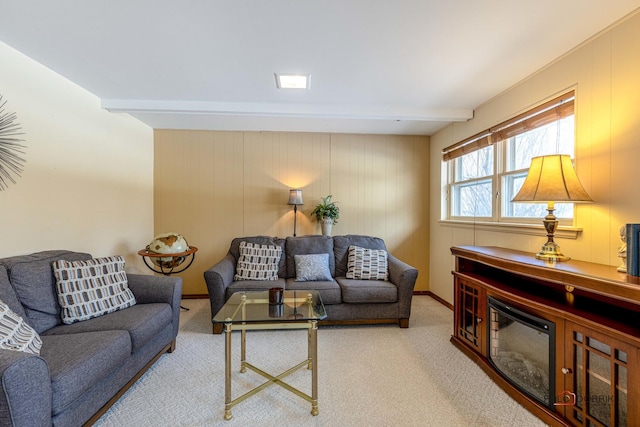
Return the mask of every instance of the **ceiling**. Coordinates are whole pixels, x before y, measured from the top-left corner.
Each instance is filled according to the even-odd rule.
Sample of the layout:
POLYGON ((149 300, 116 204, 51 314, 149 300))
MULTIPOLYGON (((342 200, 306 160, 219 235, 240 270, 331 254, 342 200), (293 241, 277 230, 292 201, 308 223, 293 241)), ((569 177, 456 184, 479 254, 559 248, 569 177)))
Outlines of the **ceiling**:
POLYGON ((473 110, 639 7, 640 0, 541 0, 533 1, 511 0, 192 0, 55 0, 0 0, 0 40, 101 98, 102 106, 110 111, 128 113, 154 128, 272 131, 305 131, 431 135, 453 121, 463 121, 473 117, 473 110), (276 89, 275 72, 311 74, 310 90, 276 89))

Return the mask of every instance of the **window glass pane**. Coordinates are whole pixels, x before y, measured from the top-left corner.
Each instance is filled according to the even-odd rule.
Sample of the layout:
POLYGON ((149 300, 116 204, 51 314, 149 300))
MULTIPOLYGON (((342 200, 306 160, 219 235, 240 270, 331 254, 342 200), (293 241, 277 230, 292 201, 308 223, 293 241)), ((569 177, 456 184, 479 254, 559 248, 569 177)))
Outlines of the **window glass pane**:
MULTIPOLYGON (((503 182, 503 216, 508 217, 535 218, 544 218, 547 214, 547 204, 543 203, 512 203, 511 201, 520 189, 524 182, 527 174, 526 171, 521 173, 506 176, 503 182)), ((558 218, 565 218, 569 219, 573 217, 573 203, 554 203, 555 210, 554 215, 558 218)))
MULTIPOLYGON (((582 347, 578 345, 574 345, 575 360, 576 372, 574 376, 575 382, 575 391, 577 395, 581 396, 585 396, 584 390, 583 377, 584 373, 583 358, 582 347)), ((583 399, 578 399, 576 402, 576 407, 581 408, 583 407, 583 399)))
POLYGON ((589 398, 588 409, 589 414, 603 424, 607 426, 611 426, 611 387, 610 382, 612 378, 610 361, 592 351, 588 351, 588 370, 586 396, 589 398))
POLYGON ((453 211, 455 216, 482 217, 492 217, 492 185, 491 181, 480 181, 467 184, 463 184, 454 186, 453 211))
POLYGON ((485 177, 493 175, 494 171, 494 163, 493 146, 489 146, 458 158, 456 167, 457 182, 459 182, 471 179, 485 177))
POLYGON ((507 171, 529 168, 532 157, 540 156, 550 154, 568 154, 572 159, 574 154, 574 116, 572 115, 563 119, 532 130, 509 139, 509 154, 507 164, 507 171))
POLYGON ((618 370, 618 376, 617 374, 618 381, 616 385, 615 392, 616 394, 615 399, 617 403, 616 413, 617 423, 619 427, 627 427, 628 400, 627 369, 623 366, 616 366, 618 370))

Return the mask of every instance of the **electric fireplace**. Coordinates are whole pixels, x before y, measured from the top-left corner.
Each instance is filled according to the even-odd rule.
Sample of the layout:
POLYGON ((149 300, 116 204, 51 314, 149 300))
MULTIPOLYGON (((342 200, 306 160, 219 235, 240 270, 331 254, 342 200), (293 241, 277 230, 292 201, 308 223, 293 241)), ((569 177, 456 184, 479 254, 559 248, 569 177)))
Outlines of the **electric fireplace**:
POLYGON ((515 308, 492 297, 488 297, 488 310, 490 325, 488 329, 488 358, 497 371, 513 385, 521 391, 549 408, 553 409, 555 400, 555 392, 554 388, 555 380, 555 323, 515 308))

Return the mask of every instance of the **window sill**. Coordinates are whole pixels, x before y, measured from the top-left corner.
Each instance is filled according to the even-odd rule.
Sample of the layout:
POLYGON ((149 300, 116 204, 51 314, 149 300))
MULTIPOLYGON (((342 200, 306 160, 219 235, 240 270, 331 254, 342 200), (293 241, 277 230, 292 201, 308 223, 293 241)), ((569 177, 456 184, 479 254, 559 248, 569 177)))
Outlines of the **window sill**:
MULTIPOLYGON (((439 223, 444 226, 457 228, 470 229, 518 234, 541 236, 547 235, 543 225, 515 223, 502 223, 483 221, 444 220, 440 220, 439 223)), ((568 239, 576 239, 583 229, 581 227, 567 226, 559 225, 553 237, 568 239)))

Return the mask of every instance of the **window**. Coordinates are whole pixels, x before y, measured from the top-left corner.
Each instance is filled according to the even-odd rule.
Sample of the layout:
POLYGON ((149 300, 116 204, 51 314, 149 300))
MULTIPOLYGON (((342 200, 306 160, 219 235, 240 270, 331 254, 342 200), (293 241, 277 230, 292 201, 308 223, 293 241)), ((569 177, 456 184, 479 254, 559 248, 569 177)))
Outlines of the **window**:
MULTIPOLYGON (((546 214, 546 205, 533 203, 511 203, 512 198, 517 194, 527 175, 529 166, 533 157, 551 154, 567 154, 574 158, 574 93, 570 92, 490 129, 458 143, 443 150, 443 158, 446 162, 447 170, 447 192, 448 200, 447 219, 474 220, 517 223, 528 222, 538 223, 546 214)), ((570 224, 573 217, 573 203, 555 203, 555 214, 561 223, 570 224)))
POLYGON ((451 194, 451 216, 458 217, 478 217, 491 218, 493 214, 492 197, 494 185, 495 165, 494 145, 491 145, 455 159, 452 163, 452 173, 454 177, 451 182, 449 194, 451 194))

